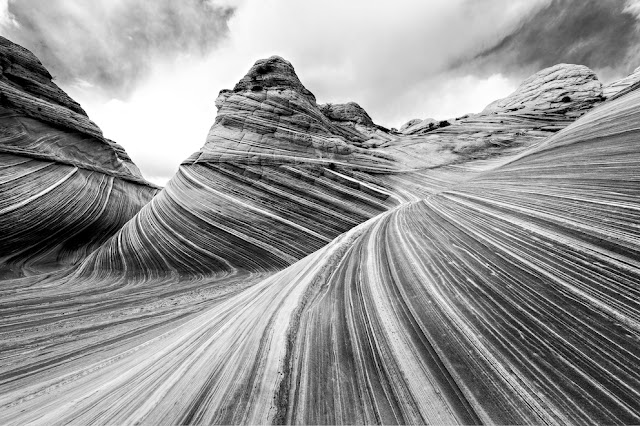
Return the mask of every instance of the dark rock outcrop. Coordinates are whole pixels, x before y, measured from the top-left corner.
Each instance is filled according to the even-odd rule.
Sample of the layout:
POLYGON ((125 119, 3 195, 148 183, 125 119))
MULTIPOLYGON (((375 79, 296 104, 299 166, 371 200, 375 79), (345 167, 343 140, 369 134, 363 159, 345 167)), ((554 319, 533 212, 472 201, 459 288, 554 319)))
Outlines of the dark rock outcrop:
POLYGON ((32 53, 0 36, 0 191, 0 246, 4 247, 0 255, 0 274, 16 275, 60 268, 78 262, 112 235, 152 197, 158 188, 144 180, 138 169, 121 146, 103 137, 102 132, 87 116, 83 109, 53 82, 49 73, 32 53))

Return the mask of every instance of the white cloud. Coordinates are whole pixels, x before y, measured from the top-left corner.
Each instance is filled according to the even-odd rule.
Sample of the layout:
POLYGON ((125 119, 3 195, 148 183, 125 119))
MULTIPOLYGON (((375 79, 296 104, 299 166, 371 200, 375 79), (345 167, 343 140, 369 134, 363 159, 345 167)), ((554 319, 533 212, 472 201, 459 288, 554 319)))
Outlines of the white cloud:
POLYGON ((9 12, 8 8, 9 4, 9 0, 0 0, 0 29, 4 30, 8 29, 12 27, 17 28, 19 27, 19 23, 16 21, 14 16, 9 12))
POLYGON ((129 99, 118 101, 99 99, 90 88, 75 86, 65 87, 83 106, 108 137, 123 145, 146 176, 157 181, 169 179, 181 161, 202 146, 216 113, 214 102, 219 90, 232 87, 257 59, 277 54, 292 62, 301 80, 316 96, 319 102, 335 102, 356 101, 364 107, 376 122, 395 128, 410 118, 446 118, 480 110, 491 101, 507 95, 517 84, 498 74, 484 79, 468 75, 449 75, 448 70, 452 61, 474 54, 490 45, 515 26, 522 17, 547 1, 510 1, 488 0, 481 3, 462 0, 372 2, 363 0, 346 2, 336 0, 311 2, 292 0, 266 0, 258 2, 228 2, 223 3, 237 5, 238 9, 228 22, 229 30, 228 38, 206 57, 172 58, 153 64, 153 73, 134 88, 129 99))
POLYGON ((640 20, 640 0, 626 0, 624 11, 624 12, 629 13, 635 16, 637 18, 636 19, 640 20))

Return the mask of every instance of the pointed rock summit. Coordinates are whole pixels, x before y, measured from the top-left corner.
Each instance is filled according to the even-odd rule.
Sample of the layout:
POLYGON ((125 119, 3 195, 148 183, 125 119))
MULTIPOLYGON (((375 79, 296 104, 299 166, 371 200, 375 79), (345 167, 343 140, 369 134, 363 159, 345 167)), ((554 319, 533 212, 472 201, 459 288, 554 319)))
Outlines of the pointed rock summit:
POLYGON ((245 90, 258 91, 266 89, 291 89, 296 91, 308 99, 312 103, 316 103, 316 98, 300 81, 291 63, 279 56, 274 55, 269 58, 259 60, 255 63, 244 77, 237 83, 233 90, 235 92, 240 92, 245 90))
MULTIPOLYGON (((301 83, 292 65, 281 57, 273 56, 267 59, 258 60, 232 90, 222 90, 216 101, 218 115, 209 132, 205 147, 185 162, 237 162, 245 164, 260 164, 313 163, 317 164, 340 163, 354 167, 392 167, 385 159, 368 154, 362 144, 370 139, 377 130, 353 125, 344 125, 343 121, 333 120, 325 114, 316 103, 314 95, 301 83)), ((354 104, 349 106, 349 117, 373 125, 371 120, 363 109, 354 104)))

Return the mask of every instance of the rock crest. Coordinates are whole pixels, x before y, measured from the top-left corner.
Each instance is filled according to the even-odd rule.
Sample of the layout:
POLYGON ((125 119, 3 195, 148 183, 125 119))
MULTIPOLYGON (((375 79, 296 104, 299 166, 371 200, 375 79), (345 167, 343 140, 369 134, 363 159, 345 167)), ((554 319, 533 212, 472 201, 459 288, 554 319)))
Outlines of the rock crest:
POLYGON ((539 71, 522 82, 515 92, 505 98, 492 102, 482 112, 487 113, 523 109, 529 109, 550 111, 560 109, 569 110, 579 110, 588 109, 603 100, 603 93, 602 84, 592 70, 583 65, 559 64, 539 71))

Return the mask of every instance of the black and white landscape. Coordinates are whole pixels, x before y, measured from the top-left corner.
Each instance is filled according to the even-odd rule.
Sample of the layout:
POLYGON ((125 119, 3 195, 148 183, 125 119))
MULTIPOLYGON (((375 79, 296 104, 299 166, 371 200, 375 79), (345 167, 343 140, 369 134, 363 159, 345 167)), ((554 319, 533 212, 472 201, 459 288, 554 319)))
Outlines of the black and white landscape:
MULTIPOLYGON (((492 46, 449 69, 486 69, 500 62, 512 77, 536 62, 525 56, 554 61, 522 78, 515 90, 478 111, 448 118, 416 118, 396 128, 380 124, 357 101, 320 103, 292 62, 280 55, 258 58, 224 90, 200 95, 212 104, 211 129, 201 136, 200 149, 185 159, 164 187, 148 181, 121 145, 109 139, 62 87, 81 74, 89 79, 88 63, 69 61, 54 47, 61 33, 43 31, 42 19, 66 17, 55 5, 39 10, 8 1, 11 23, 0 38, 0 424, 482 424, 640 424, 640 70, 626 64, 637 55, 639 3, 542 1, 492 46), (592 50, 583 64, 568 63, 582 46, 592 50), (620 51, 596 54, 610 48, 610 32, 617 34, 620 51), (23 47, 14 41, 44 40, 50 35, 52 42, 23 47), (60 77, 31 51, 42 50, 60 77), (572 45, 566 38, 581 31, 590 35, 572 45)), ((215 11, 216 27, 197 21, 185 37, 206 35, 213 42, 234 12, 221 7, 215 11)), ((141 75, 108 80, 108 72, 95 90, 126 91, 141 75)), ((393 67, 392 59, 382 57, 378 66, 393 67)), ((132 0, 141 18, 148 11, 132 0)), ((133 54, 115 60, 137 62, 133 54)))

